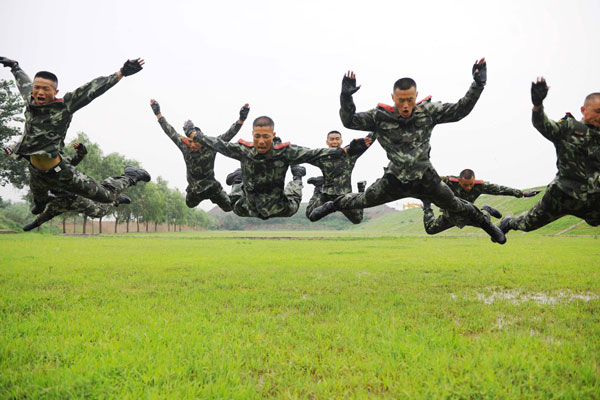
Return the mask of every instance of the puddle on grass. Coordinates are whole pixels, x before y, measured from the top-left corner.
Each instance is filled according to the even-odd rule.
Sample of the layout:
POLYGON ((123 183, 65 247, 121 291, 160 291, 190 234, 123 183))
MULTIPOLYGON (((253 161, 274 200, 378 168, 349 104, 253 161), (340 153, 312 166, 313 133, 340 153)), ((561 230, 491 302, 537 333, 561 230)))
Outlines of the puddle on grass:
POLYGON ((599 295, 595 294, 573 293, 569 291, 560 291, 555 294, 537 293, 526 293, 515 291, 493 291, 489 294, 478 293, 476 298, 486 304, 492 304, 497 301, 508 300, 515 304, 520 304, 528 301, 532 301, 541 305, 569 303, 577 300, 587 302, 600 299, 599 295))

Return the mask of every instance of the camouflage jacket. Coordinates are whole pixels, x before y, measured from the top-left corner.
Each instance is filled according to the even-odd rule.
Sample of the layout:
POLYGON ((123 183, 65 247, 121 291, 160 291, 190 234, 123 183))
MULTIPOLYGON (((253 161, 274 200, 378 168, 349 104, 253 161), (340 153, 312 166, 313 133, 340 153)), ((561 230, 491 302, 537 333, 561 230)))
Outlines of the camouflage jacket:
POLYGON ((558 187, 566 193, 576 199, 585 200, 588 193, 600 193, 600 130, 594 126, 586 124, 582 121, 577 121, 571 114, 567 114, 564 118, 557 122, 549 120, 542 108, 537 112, 532 112, 532 121, 535 128, 545 137, 553 143, 556 149, 558 171, 556 178, 558 187))
POLYGON ((74 112, 83 107, 115 85, 119 81, 117 73, 104 77, 99 77, 71 92, 65 94, 63 98, 48 104, 38 105, 31 96, 33 85, 31 80, 23 70, 18 66, 12 69, 21 95, 26 102, 24 134, 15 147, 15 153, 22 156, 39 155, 54 158, 61 152, 64 146, 64 140, 74 112))
POLYGON ((336 148, 309 149, 301 146, 292 145, 288 142, 274 146, 267 154, 261 154, 256 151, 252 143, 241 140, 236 143, 228 143, 222 140, 202 135, 196 135, 195 140, 226 156, 236 159, 241 162, 243 190, 248 205, 255 217, 264 218, 279 214, 286 206, 284 192, 285 176, 289 166, 304 163, 316 164, 320 159, 327 157, 342 157, 346 154, 342 148, 336 148))
MULTIPOLYGON (((167 121, 163 116, 158 121, 163 130, 179 149, 182 153, 186 166, 186 170, 187 180, 190 185, 193 182, 199 182, 205 180, 214 180, 214 165, 217 152, 208 147, 201 148, 199 151, 193 152, 184 142, 185 136, 180 136, 175 130, 167 121)), ((238 133, 242 126, 241 124, 233 123, 227 132, 219 136, 219 139, 228 142, 238 133)))
MULTIPOLYGON (((352 192, 351 179, 352 172, 356 162, 358 159, 367 149, 358 154, 352 156, 342 157, 335 155, 327 156, 317 159, 313 164, 321 169, 324 179, 324 183, 322 187, 322 193, 334 196, 342 195, 352 192)), ((367 135, 370 137, 373 135, 367 135)))
POLYGON ((386 105, 380 103, 377 107, 366 112, 356 113, 356 108, 351 96, 341 95, 340 119, 346 128, 373 132, 373 137, 377 139, 386 152, 390 162, 388 166, 387 172, 393 174, 399 181, 406 182, 422 178, 426 171, 430 170, 437 175, 429 159, 431 132, 436 124, 455 122, 460 120, 470 113, 484 89, 473 83, 470 87, 465 96, 456 103, 431 102, 430 97, 417 104, 409 118, 403 118, 396 114, 394 107, 386 105))
POLYGON ((475 180, 475 184, 470 191, 466 191, 460 186, 458 177, 450 176, 445 177, 441 177, 442 181, 448 185, 455 195, 472 203, 474 203, 479 196, 485 194, 513 196, 518 198, 523 197, 523 191, 521 190, 490 183, 480 180, 475 180))

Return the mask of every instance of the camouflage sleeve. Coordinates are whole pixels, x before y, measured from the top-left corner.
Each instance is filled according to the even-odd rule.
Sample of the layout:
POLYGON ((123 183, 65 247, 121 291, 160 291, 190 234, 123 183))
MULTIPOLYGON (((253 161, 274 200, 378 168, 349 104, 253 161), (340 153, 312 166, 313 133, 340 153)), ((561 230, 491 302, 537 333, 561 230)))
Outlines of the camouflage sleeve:
POLYGON ((221 140, 223 139, 202 135, 194 135, 194 141, 198 142, 207 147, 215 151, 228 157, 240 160, 244 157, 245 153, 242 145, 238 143, 231 143, 221 140))
POLYGON ((513 196, 518 198, 523 197, 523 191, 521 190, 508 187, 500 185, 484 182, 482 185, 482 191, 481 193, 485 194, 498 195, 513 196))
POLYGON ((238 133, 242 126, 242 124, 237 124, 237 122, 233 123, 235 124, 232 124, 228 131, 218 137, 220 139, 226 142, 229 142, 238 133))
POLYGON ((542 105, 538 111, 532 111, 532 122, 534 127, 547 139, 553 142, 557 138, 558 138, 561 132, 561 125, 558 123, 549 119, 545 113, 542 105))
POLYGON ((32 91, 32 86, 33 88, 32 82, 28 75, 27 75, 18 65, 10 70, 14 76, 20 93, 22 97, 25 101, 28 101, 31 95, 32 91))
POLYGON ((431 103, 432 108, 432 117, 436 124, 446 123, 459 121, 471 112, 478 100, 483 90, 483 87, 477 86, 474 82, 468 90, 464 97, 463 97, 456 103, 440 103, 442 102, 431 103))
POLYGON ((319 166, 321 160, 328 158, 338 158, 344 156, 346 152, 341 148, 332 148, 310 149, 305 147, 294 145, 290 145, 286 154, 290 164, 295 164, 308 163, 312 165, 319 166))
POLYGON ((104 77, 100 77, 93 80, 76 89, 75 91, 65 94, 63 100, 68 110, 73 113, 90 103, 93 100, 103 94, 109 89, 113 87, 119 81, 117 73, 104 77))
POLYGON ((350 129, 368 131, 375 131, 376 125, 375 115, 376 111, 375 109, 366 112, 356 113, 356 107, 351 96, 340 95, 340 102, 341 106, 339 112, 342 123, 346 128, 350 129))
POLYGON ((166 134, 175 144, 180 150, 184 150, 185 147, 187 147, 182 141, 180 136, 173 127, 169 124, 164 116, 161 117, 158 121, 161 127, 166 134))
POLYGON ((76 166, 84 159, 85 155, 80 155, 80 154, 76 152, 77 153, 73 156, 67 159, 67 162, 73 166, 76 166))

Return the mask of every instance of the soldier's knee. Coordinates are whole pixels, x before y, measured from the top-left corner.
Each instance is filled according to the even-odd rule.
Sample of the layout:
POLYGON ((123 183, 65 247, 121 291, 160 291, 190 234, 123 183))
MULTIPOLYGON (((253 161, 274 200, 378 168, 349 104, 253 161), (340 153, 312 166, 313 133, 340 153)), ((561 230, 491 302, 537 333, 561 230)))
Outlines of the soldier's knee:
POLYGON ((201 200, 197 199, 186 197, 186 206, 189 208, 194 208, 201 202, 199 201, 201 200))

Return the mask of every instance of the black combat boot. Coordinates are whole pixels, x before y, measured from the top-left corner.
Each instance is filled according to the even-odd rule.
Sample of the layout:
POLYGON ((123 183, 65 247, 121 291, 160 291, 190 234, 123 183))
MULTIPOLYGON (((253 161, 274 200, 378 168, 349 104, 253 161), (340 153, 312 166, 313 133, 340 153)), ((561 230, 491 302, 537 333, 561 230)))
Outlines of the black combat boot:
POLYGON ((492 241, 496 243, 502 244, 506 243, 506 239, 505 235, 501 229, 491 223, 489 216, 486 216, 480 226, 491 238, 492 241))
POLYGON ((145 169, 138 168, 132 165, 126 165, 124 171, 124 175, 130 179, 132 185, 134 185, 140 181, 144 182, 148 182, 152 179, 150 175, 145 169))
POLYGON ((37 219, 27 224, 23 227, 23 231, 30 231, 40 226, 42 224, 40 223, 39 223, 37 219))
POLYGON ((242 183, 242 171, 240 167, 233 172, 227 175, 226 180, 226 184, 230 186, 237 184, 242 183))
POLYGON ((131 197, 130 199, 127 195, 121 194, 119 196, 113 203, 114 206, 117 207, 121 204, 130 204, 131 202, 131 197))
POLYGON ((316 177, 312 177, 307 180, 307 183, 310 184, 317 186, 322 186, 324 183, 324 178, 323 176, 320 176, 316 177))
POLYGON ((481 208, 482 211, 488 211, 486 212, 490 214, 489 215, 494 217, 496 218, 500 218, 502 217, 502 213, 497 209, 488 205, 483 205, 481 208))
POLYGON ((364 193, 366 188, 366 181, 359 181, 358 183, 357 181, 357 186, 359 194, 360 193, 364 193))
POLYGON ((498 227, 504 234, 508 233, 512 228, 512 223, 515 219, 512 217, 506 217, 502 219, 499 224, 498 227))
POLYGON ((336 211, 337 211, 337 207, 333 201, 329 201, 316 208, 312 211, 308 217, 310 221, 314 222, 319 220, 328 215, 336 211))
POLYGON ((291 170, 293 177, 294 180, 302 180, 302 177, 306 175, 306 168, 300 165, 292 165, 291 168, 291 170))

